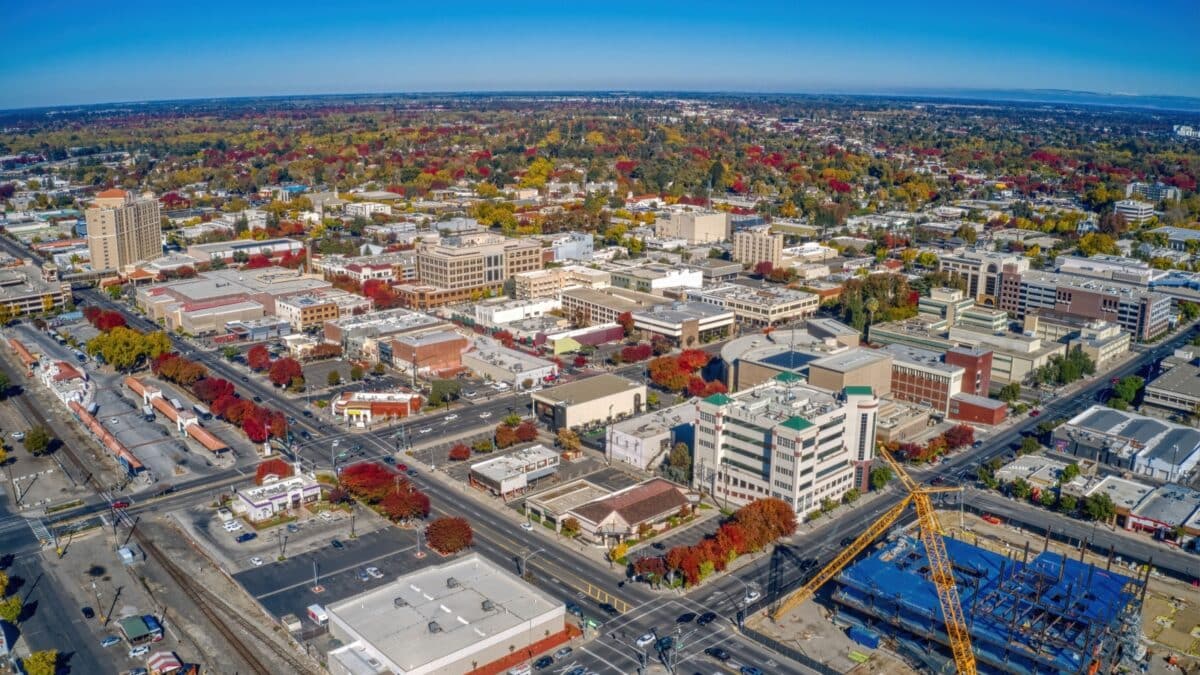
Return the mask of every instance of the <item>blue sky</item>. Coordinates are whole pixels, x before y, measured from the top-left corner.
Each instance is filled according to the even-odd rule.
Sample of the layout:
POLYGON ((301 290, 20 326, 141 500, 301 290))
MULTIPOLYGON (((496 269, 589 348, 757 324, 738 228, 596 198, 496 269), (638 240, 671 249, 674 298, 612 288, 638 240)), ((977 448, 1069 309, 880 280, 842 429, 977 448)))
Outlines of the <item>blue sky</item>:
POLYGON ((877 92, 921 88, 1049 88, 1132 94, 1200 96, 1200 1, 1129 2, 1068 0, 907 3, 874 0, 807 2, 624 2, 546 2, 454 0, 450 2, 293 2, 208 0, 187 3, 131 1, 108 3, 43 0, 8 4, 0 28, 0 108, 217 96, 413 91, 649 89, 797 92, 848 91, 877 92))

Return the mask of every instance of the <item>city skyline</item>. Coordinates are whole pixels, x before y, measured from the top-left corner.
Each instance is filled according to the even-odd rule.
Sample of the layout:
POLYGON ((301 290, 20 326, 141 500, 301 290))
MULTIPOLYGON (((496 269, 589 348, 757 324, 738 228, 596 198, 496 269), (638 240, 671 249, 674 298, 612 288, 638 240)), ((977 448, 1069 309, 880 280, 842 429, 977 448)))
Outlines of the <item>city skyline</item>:
POLYGON ((1158 3, 1154 11, 1130 12, 1127 5, 1104 1, 1084 8, 1044 6, 1024 1, 997 11, 940 2, 906 15, 875 1, 848 7, 759 4, 732 14, 722 5, 664 3, 648 8, 629 3, 592 7, 558 7, 548 3, 531 3, 503 11, 471 1, 450 8, 406 7, 402 15, 380 2, 318 15, 314 6, 264 3, 247 8, 220 0, 197 8, 179 8, 166 15, 157 4, 131 3, 101 14, 78 2, 12 8, 3 34, 10 51, 0 69, 0 109, 191 98, 405 92, 666 90, 784 93, 896 93, 949 90, 1069 90, 1121 95, 1200 96, 1200 56, 1186 33, 1200 21, 1200 8, 1184 2, 1158 3), (1143 40, 1118 39, 1121 35, 1153 38, 1154 50, 1145 49, 1143 40), (48 49, 46 25, 52 26, 53 47, 48 49))

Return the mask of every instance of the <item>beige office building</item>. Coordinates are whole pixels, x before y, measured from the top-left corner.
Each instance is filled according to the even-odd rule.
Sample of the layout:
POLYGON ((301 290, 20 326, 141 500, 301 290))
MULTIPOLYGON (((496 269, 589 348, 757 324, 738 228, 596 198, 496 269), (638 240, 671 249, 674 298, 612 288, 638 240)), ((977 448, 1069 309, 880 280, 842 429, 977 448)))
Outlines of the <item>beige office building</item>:
POLYGON ((660 237, 685 239, 689 244, 712 243, 729 240, 731 221, 729 214, 717 211, 684 211, 672 213, 667 219, 660 219, 655 222, 655 234, 660 237))
POLYGON ((162 256, 162 241, 159 202, 149 194, 139 198, 124 190, 110 189, 99 193, 86 212, 88 243, 92 268, 98 271, 105 270, 122 271, 139 262, 153 259, 162 256))
POLYGON ((783 242, 784 238, 782 234, 772 234, 768 228, 763 228, 738 232, 733 235, 733 261, 753 266, 764 261, 769 262, 774 266, 779 266, 782 261, 783 242))
POLYGON ((476 233, 442 239, 439 243, 422 245, 416 255, 417 273, 421 282, 444 290, 464 290, 488 288, 497 289, 508 279, 517 274, 542 268, 541 244, 535 240, 511 239, 492 233, 476 233))

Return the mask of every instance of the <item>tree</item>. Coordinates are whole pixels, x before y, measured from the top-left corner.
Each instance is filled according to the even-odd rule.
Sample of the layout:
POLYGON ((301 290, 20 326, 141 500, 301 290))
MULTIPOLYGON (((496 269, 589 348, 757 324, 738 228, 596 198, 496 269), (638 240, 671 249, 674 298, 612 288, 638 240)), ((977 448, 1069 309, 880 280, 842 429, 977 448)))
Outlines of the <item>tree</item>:
POLYGON ((873 490, 882 490, 894 477, 890 468, 885 466, 881 466, 872 469, 869 474, 869 482, 873 490))
POLYGON ((336 370, 331 370, 327 376, 327 382, 328 386, 338 386, 341 382, 341 378, 340 373, 336 370))
POLYGON ((58 654, 58 650, 44 650, 42 651, 34 652, 21 661, 26 675, 53 675, 57 672, 58 654))
POLYGON ((1107 494, 1096 492, 1083 499, 1083 511, 1089 519, 1097 521, 1109 521, 1116 515, 1116 509, 1114 504, 1107 494))
POLYGON ((567 537, 572 538, 578 535, 580 531, 580 524, 578 520, 573 517, 568 517, 561 522, 561 533, 567 537))
POLYGON ((0 372, 0 400, 7 398, 11 383, 8 377, 5 373, 0 372))
MULTIPOLYGON (((8 453, 6 448, 0 446, 0 466, 2 466, 7 462, 8 458, 8 453)), ((0 594, 3 594, 3 589, 0 587, 0 594)))
POLYGON ((392 521, 409 521, 415 519, 422 519, 430 515, 431 505, 428 496, 413 487, 411 483, 405 482, 387 493, 380 502, 379 506, 383 514, 392 521))
POLYGON ((774 264, 770 261, 760 261, 755 266, 753 272, 755 276, 759 276, 761 278, 765 278, 771 275, 774 270, 774 264))
POLYGON ((610 561, 619 563, 623 561, 628 553, 629 546, 626 542, 622 541, 616 544, 608 553, 608 557, 610 561))
POLYGON ((518 441, 524 443, 535 441, 538 436, 538 431, 536 426, 532 421, 524 420, 515 429, 516 436, 518 441))
POLYGON ((1012 382, 1003 386, 1000 390, 998 397, 999 400, 1011 403, 1019 399, 1021 392, 1021 385, 1016 382, 1012 382))
POLYGON ((1114 395, 1125 401, 1125 402, 1132 405, 1144 386, 1145 382, 1143 378, 1135 375, 1121 378, 1113 387, 1114 395))
POLYGON ((573 452, 578 451, 581 447, 581 441, 577 433, 569 428, 564 427, 557 432, 556 438, 558 446, 566 452, 573 452))
POLYGON ((470 546, 472 542, 473 535, 471 526, 465 518, 452 516, 445 516, 433 520, 425 529, 426 540, 429 546, 443 555, 452 554, 470 546))
POLYGON ((292 465, 288 462, 282 459, 276 458, 273 458, 262 461, 256 468, 255 485, 262 485, 267 478, 273 476, 280 479, 286 478, 292 476, 294 470, 292 465))
POLYGON ((1032 492, 1032 487, 1023 478, 1016 478, 1010 485, 1011 494, 1016 498, 1022 500, 1028 499, 1032 492))
POLYGON ((294 359, 289 357, 285 357, 272 362, 269 368, 268 375, 269 380, 275 385, 281 387, 290 384, 294 379, 298 379, 303 383, 303 370, 299 362, 294 359))
POLYGON ((451 448, 448 455, 448 458, 453 461, 464 461, 470 458, 471 454, 470 448, 464 444, 458 443, 451 448))
POLYGON ((943 436, 945 438, 946 444, 950 449, 956 449, 969 446, 974 442, 974 429, 967 425, 960 424, 946 431, 943 436))
POLYGON ((1037 439, 1031 436, 1027 436, 1023 438, 1019 451, 1021 455, 1036 453, 1041 449, 1041 446, 1037 439))
POLYGON ((690 470, 692 462, 690 453, 687 444, 682 442, 678 442, 673 447, 670 453, 668 460, 669 465, 676 469, 682 470, 686 473, 690 470))
POLYGON ((39 456, 46 453, 50 448, 52 438, 46 429, 40 426, 36 426, 27 431, 22 442, 26 450, 35 456, 39 456))
POLYGON ((265 345, 259 344, 252 347, 247 353, 246 357, 248 366, 255 371, 261 371, 267 369, 271 363, 271 358, 268 350, 265 345))
POLYGON ((843 494, 842 501, 845 504, 850 504, 858 500, 861 496, 861 492, 856 488, 852 488, 843 494))
POLYGON ((657 392, 653 391, 649 391, 646 397, 646 401, 647 407, 657 407, 660 402, 660 398, 657 392))
POLYGON ((1080 473, 1080 469, 1077 463, 1072 463, 1065 466, 1058 480, 1060 485, 1069 483, 1077 477, 1080 473))
POLYGON ((0 618, 12 624, 16 624, 23 608, 23 603, 19 594, 7 597, 0 602, 0 618))
POLYGON ((359 381, 363 379, 364 375, 364 370, 361 365, 355 364, 351 366, 350 376, 353 381, 359 381))
POLYGON ((1057 506, 1059 511, 1068 515, 1074 514, 1078 507, 1077 499, 1074 496, 1066 494, 1060 494, 1057 506))
POLYGON ((380 361, 375 364, 372 371, 376 376, 381 376, 385 374, 386 368, 384 364, 380 361))
POLYGON ((634 322, 631 312, 623 312, 617 316, 617 323, 623 328, 624 337, 628 337, 632 335, 635 329, 634 322))
POLYGON ((457 380, 439 379, 432 382, 428 403, 432 407, 444 404, 448 405, 452 401, 458 398, 461 390, 461 383, 457 380))

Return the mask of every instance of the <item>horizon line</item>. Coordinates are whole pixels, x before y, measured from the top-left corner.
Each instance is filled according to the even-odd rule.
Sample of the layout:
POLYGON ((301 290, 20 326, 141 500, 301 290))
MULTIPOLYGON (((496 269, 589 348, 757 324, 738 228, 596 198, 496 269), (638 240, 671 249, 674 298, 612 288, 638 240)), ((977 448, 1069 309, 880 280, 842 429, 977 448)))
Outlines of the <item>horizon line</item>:
POLYGON ((483 95, 500 96, 625 95, 641 96, 656 94, 718 96, 825 96, 959 99, 986 102, 1027 103, 1056 103, 1086 106, 1143 108, 1187 112, 1200 112, 1200 96, 1176 94, 1153 94, 1118 92, 1101 92, 1055 88, 898 87, 792 90, 746 89, 713 89, 627 88, 616 87, 588 89, 465 89, 256 94, 195 96, 155 99, 134 99, 88 103, 68 103, 17 107, 0 109, 0 114, 114 106, 132 106, 209 101, 236 101, 270 99, 348 98, 377 96, 384 97, 450 97, 483 95), (1108 101, 1051 101, 1044 98, 1013 98, 1022 94, 1029 96, 1083 96, 1114 100, 1108 101), (1194 108, 1175 108, 1148 104, 1152 100, 1193 104, 1194 108))

